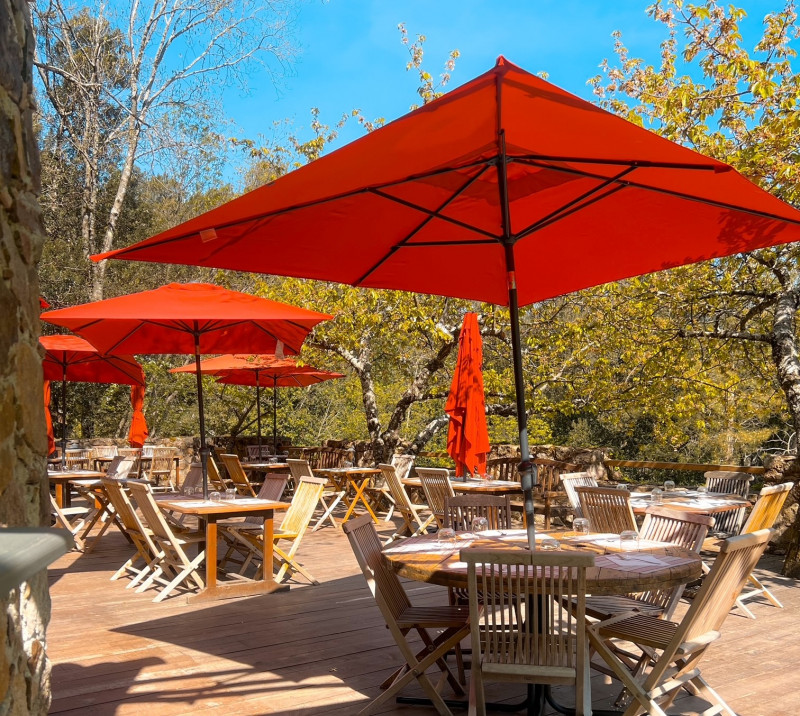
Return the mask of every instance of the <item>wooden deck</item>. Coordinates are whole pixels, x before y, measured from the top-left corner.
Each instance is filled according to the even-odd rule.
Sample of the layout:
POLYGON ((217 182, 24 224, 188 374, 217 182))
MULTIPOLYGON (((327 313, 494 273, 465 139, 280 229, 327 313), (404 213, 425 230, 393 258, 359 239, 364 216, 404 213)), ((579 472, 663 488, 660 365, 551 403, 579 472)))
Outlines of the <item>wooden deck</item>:
MULTIPOLYGON (((288 592, 203 605, 188 605, 181 595, 153 605, 154 592, 137 594, 125 589, 127 580, 109 581, 109 577, 128 555, 127 544, 119 533, 107 534, 92 554, 70 553, 50 569, 52 620, 48 633, 48 651, 52 664, 53 714, 142 714, 160 716, 167 714, 355 714, 378 693, 378 685, 399 662, 399 655, 382 621, 343 534, 328 528, 306 536, 300 551, 301 560, 322 583, 317 587, 296 582, 288 592)), ((751 603, 758 620, 752 621, 734 611, 723 626, 723 637, 702 661, 703 673, 740 716, 788 716, 800 713, 800 687, 794 665, 800 657, 797 620, 800 597, 799 584, 776 576, 781 562, 768 556, 761 563, 764 580, 786 607, 783 611, 758 600, 751 603)), ((599 674, 591 682, 595 707, 610 708, 616 690, 599 674)), ((410 582, 406 585, 414 602, 445 600, 443 588, 410 582)), ((693 715, 703 711, 703 701, 684 695, 669 712, 693 715)), ((411 716, 435 713, 434 709, 391 704, 378 713, 411 716)), ((520 686, 491 687, 490 697, 516 701, 522 693, 520 686)))

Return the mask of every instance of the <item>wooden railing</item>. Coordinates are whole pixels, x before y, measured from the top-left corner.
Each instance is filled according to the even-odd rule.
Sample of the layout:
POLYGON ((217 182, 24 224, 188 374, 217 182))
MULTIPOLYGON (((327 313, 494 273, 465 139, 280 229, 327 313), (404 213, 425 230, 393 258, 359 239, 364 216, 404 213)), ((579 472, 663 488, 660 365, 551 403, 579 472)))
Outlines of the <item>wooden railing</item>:
POLYGON ((738 466, 711 464, 679 463, 669 462, 641 461, 616 460, 610 459, 604 461, 604 464, 610 467, 659 469, 704 472, 709 471, 742 472, 752 474, 765 474, 765 468, 760 466, 738 466))

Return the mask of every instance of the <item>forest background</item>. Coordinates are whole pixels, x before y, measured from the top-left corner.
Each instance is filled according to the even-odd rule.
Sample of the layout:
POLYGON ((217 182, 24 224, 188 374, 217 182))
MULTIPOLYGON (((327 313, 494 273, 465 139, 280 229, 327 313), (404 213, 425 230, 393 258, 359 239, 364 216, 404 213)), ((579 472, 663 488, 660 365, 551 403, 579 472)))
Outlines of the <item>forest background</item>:
MULTIPOLYGON (((349 377, 304 390, 279 391, 279 431, 296 444, 317 444, 326 439, 369 440, 378 455, 390 453, 402 441, 414 450, 443 448, 447 422, 443 409, 457 349, 458 329, 466 310, 478 311, 484 336, 485 379, 491 442, 516 442, 507 310, 493 306, 433 296, 363 289, 279 277, 121 262, 92 263, 88 256, 152 236, 322 155, 346 123, 357 123, 367 132, 384 123, 349 107, 333 122, 313 110, 307 135, 279 121, 272 137, 230 137, 222 129, 218 86, 244 81, 255 64, 275 73, 292 60, 293 0, 160 0, 77 7, 60 0, 39 0, 31 5, 37 34, 38 126, 42 150, 42 202, 48 239, 41 261, 41 293, 55 308, 156 287, 170 281, 208 281, 335 315, 310 337, 301 359, 320 368, 343 371, 349 377), (230 162, 243 167, 240 181, 231 181, 230 162)), ((616 458, 757 464, 769 453, 795 453, 800 422, 800 377, 796 325, 800 294, 799 247, 790 245, 600 286, 531 306, 521 312, 531 443, 609 447, 616 458)), ((793 3, 780 5, 764 19, 762 37, 747 48, 738 29, 745 11, 710 1, 693 6, 675 0, 653 4, 647 12, 663 31, 658 65, 632 57, 618 34, 612 56, 591 81, 598 104, 664 136, 729 163, 769 191, 797 206, 800 78, 792 67, 799 28, 793 3)), ((152 438, 196 433, 194 380, 167 371, 187 361, 181 356, 140 356, 147 376, 146 414, 152 438)), ((124 437, 131 415, 126 387, 85 384, 69 393, 68 412, 72 437, 124 437)), ((207 423, 210 435, 240 436, 254 433, 254 391, 208 382, 207 423)), ((459 54, 454 48, 440 73, 428 71, 423 36, 410 37, 401 25, 398 39, 409 49, 408 70, 419 78, 417 104, 429 102, 445 90, 459 54)))

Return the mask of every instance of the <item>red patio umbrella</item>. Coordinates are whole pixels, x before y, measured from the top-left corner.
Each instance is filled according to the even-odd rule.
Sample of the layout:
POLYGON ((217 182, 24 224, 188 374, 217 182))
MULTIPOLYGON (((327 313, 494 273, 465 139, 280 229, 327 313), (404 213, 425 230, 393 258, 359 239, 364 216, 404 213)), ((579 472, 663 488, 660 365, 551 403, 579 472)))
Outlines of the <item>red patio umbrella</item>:
POLYGON ((115 383, 139 386, 144 391, 145 377, 141 366, 132 356, 120 355, 104 355, 93 345, 80 337, 69 335, 50 335, 40 337, 40 344, 46 349, 42 367, 46 383, 45 402, 49 407, 49 381, 60 380, 62 384, 61 396, 62 408, 62 467, 65 463, 66 457, 67 427, 66 412, 67 382, 115 383))
POLYGON ((522 477, 531 546, 533 542, 532 486, 536 470, 529 462, 518 306, 610 281, 800 239, 800 213, 748 181, 729 166, 664 139, 520 69, 501 57, 491 71, 344 147, 243 196, 136 245, 94 257, 190 264, 337 281, 357 286, 392 288, 479 300, 510 306, 519 442, 525 468, 522 477))
POLYGON ((131 386, 131 402, 133 409, 133 415, 128 435, 128 442, 131 447, 142 448, 149 433, 143 411, 143 406, 145 391, 143 386, 131 386))
MULTIPOLYGON (((298 353, 306 336, 316 324, 330 316, 211 285, 199 283, 180 284, 174 283, 156 289, 48 312, 41 315, 43 320, 66 327, 84 336, 107 353, 194 354, 196 366, 200 364, 200 354, 242 351, 298 353)), ((197 387, 204 494, 207 498, 207 469, 208 449, 206 443, 202 381, 202 372, 197 370, 197 387)))
POLYGON ((51 414, 50 410, 51 390, 50 380, 44 380, 44 407, 46 426, 48 445, 47 453, 48 457, 55 451, 55 441, 51 414))
MULTIPOLYGON (((345 377, 344 374, 320 370, 308 365, 298 366, 293 360, 281 359, 266 355, 224 355, 205 360, 200 363, 200 368, 203 374, 219 376, 218 383, 256 386, 256 397, 259 452, 261 447, 261 413, 260 388, 271 386, 273 390, 273 450, 277 450, 276 387, 304 387, 323 382, 327 380, 345 377)), ((175 373, 186 372, 196 372, 197 368, 195 364, 189 364, 170 370, 175 373)))
POLYGON ((490 447, 486 418, 484 386, 482 372, 482 341, 476 313, 466 313, 459 338, 458 357, 445 409, 450 416, 447 450, 455 462, 457 475, 474 473, 476 469, 482 474, 486 471, 486 460, 490 447))

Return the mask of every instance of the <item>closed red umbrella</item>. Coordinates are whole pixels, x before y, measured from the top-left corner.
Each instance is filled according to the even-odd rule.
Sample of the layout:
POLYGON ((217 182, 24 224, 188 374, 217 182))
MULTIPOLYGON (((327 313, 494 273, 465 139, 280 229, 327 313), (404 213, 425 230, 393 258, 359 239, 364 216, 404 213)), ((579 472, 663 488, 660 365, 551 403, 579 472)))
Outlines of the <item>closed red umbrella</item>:
POLYGON ((745 179, 728 165, 668 141, 522 70, 501 57, 492 70, 368 135, 277 180, 143 242, 96 257, 188 264, 337 281, 357 286, 403 289, 509 305, 520 445, 526 468, 522 476, 531 547, 534 539, 532 490, 536 467, 530 466, 518 306, 615 280, 800 239, 800 213, 745 179))
POLYGON ((55 451, 55 441, 53 429, 52 418, 50 410, 51 391, 50 382, 49 380, 44 380, 44 408, 47 434, 48 446, 47 455, 49 456, 55 451))
POLYGON ((466 313, 459 338, 458 357, 445 409, 450 416, 447 450, 455 462, 457 475, 472 474, 477 469, 482 475, 485 471, 487 458, 490 448, 486 418, 484 386, 482 372, 482 341, 476 313, 466 313))
MULTIPOLYGON (((260 388, 271 386, 273 390, 273 451, 277 447, 276 387, 304 387, 323 382, 327 380, 345 377, 344 374, 320 370, 308 365, 299 366, 292 360, 283 360, 267 355, 225 355, 204 360, 200 364, 201 373, 219 376, 219 383, 256 386, 256 400, 259 450, 261 446, 261 429, 260 388)), ((175 373, 184 372, 196 372, 197 368, 195 364, 191 364, 170 370, 175 373)))
MULTIPOLYGON (((327 315, 208 284, 196 283, 182 284, 174 283, 156 289, 48 312, 41 315, 43 320, 69 328, 90 340, 97 347, 109 353, 194 354, 196 367, 200 364, 200 354, 240 351, 298 353, 306 336, 316 324, 331 317, 327 315)), ((204 494, 207 498, 207 468, 208 450, 206 442, 202 381, 202 372, 197 369, 197 385, 201 454, 204 494)))
POLYGON ((149 433, 143 411, 143 407, 145 391, 144 386, 131 386, 131 402, 133 410, 133 414, 128 436, 128 442, 131 447, 142 448, 149 433))
MULTIPOLYGON (((105 355, 89 342, 77 336, 67 335, 50 335, 40 337, 40 344, 44 347, 43 372, 46 383, 46 391, 45 404, 49 406, 49 380, 60 380, 62 384, 61 398, 62 404, 62 465, 65 465, 67 434, 66 403, 66 382, 82 382, 127 384, 140 387, 144 391, 145 377, 141 366, 132 356, 120 355, 105 355)), ((52 431, 51 421, 48 437, 52 431)))

